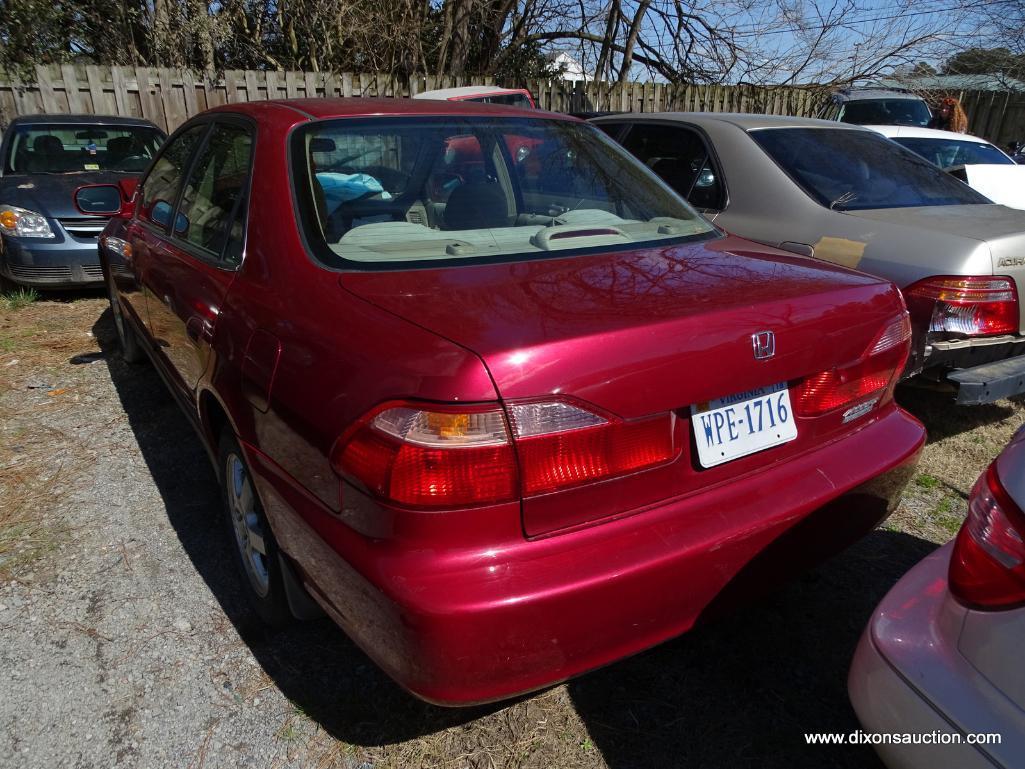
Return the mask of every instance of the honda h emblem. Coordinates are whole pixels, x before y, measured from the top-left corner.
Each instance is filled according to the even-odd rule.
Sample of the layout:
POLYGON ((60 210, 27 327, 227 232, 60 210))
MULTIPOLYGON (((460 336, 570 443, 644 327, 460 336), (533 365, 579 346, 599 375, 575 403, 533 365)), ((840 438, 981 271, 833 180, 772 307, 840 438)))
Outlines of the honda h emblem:
POLYGON ((775 340, 773 331, 765 331, 752 334, 752 338, 753 351, 755 359, 761 360, 768 359, 774 356, 775 350, 775 340))

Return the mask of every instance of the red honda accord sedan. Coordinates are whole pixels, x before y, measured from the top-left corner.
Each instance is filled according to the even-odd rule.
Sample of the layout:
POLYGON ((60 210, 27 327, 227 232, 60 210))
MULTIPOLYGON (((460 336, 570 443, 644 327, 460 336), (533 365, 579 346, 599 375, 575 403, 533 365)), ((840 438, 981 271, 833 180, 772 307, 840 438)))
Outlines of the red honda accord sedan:
POLYGON ((180 127, 138 183, 80 189, 84 208, 118 210, 100 240, 114 319, 127 360, 151 359, 203 437, 220 477, 233 545, 255 605, 265 619, 277 623, 318 604, 392 677, 421 698, 448 705, 493 700, 549 685, 657 644, 687 630, 756 557, 816 515, 823 521, 805 554, 824 555, 851 526, 852 510, 872 509, 870 527, 889 512, 923 445, 924 428, 894 403, 893 388, 908 352, 909 325, 900 293, 886 281, 725 236, 595 128, 569 117, 497 106, 430 101, 349 99, 240 103, 206 112, 180 127))

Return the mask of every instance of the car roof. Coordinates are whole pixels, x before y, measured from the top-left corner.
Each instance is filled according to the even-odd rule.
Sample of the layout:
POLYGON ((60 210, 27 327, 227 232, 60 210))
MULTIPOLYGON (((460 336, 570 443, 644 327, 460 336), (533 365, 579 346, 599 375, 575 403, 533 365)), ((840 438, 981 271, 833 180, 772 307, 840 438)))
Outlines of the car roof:
POLYGON ((837 92, 833 95, 840 100, 845 101, 853 101, 883 99, 897 99, 923 101, 921 97, 911 92, 891 90, 879 88, 864 88, 866 89, 843 90, 837 92))
POLYGON ((435 99, 387 98, 303 98, 295 99, 245 102, 215 107, 209 113, 231 112, 257 117, 265 109, 284 109, 299 113, 312 120, 354 117, 430 116, 468 116, 491 117, 548 118, 575 121, 579 119, 565 114, 533 109, 463 101, 450 101, 435 99))
POLYGON ((915 126, 878 125, 865 125, 864 127, 874 130, 888 137, 927 138, 965 141, 982 144, 989 144, 987 140, 973 135, 935 129, 924 128, 915 126))
POLYGON ((713 124, 730 124, 746 131, 755 129, 770 128, 800 127, 823 128, 838 130, 864 130, 861 126, 833 121, 789 116, 737 113, 683 112, 665 112, 661 113, 626 113, 593 119, 594 123, 613 122, 624 120, 651 119, 686 122, 701 126, 707 126, 713 124))
POLYGON ((467 86, 447 88, 424 91, 413 96, 414 99, 457 99, 462 97, 523 93, 525 89, 506 88, 489 85, 481 85, 477 86, 467 86))
POLYGON ((84 114, 33 114, 18 116, 11 121, 10 126, 35 123, 60 124, 71 124, 80 125, 84 124, 99 125, 128 125, 152 127, 157 127, 153 122, 143 118, 124 116, 84 114))

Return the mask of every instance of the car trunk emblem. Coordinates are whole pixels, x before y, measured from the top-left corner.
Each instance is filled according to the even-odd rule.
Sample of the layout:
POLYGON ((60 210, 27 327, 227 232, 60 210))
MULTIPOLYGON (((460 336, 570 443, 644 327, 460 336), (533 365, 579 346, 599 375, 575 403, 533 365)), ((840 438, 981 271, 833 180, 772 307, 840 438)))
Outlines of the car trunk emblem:
POLYGON ((768 359, 774 356, 775 350, 775 339, 773 331, 765 331, 752 334, 752 341, 753 351, 755 359, 761 360, 768 359))

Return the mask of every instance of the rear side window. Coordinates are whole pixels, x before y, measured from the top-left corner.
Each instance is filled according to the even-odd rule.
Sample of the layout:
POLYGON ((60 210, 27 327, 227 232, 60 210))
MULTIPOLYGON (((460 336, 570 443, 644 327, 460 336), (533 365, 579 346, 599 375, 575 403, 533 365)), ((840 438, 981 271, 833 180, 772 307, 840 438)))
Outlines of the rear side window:
POLYGON ((695 131, 679 126, 640 123, 633 125, 622 142, 625 148, 663 179, 677 192, 698 208, 720 210, 724 204, 724 188, 720 174, 703 140, 695 131))
POLYGON ((991 144, 952 139, 944 139, 909 137, 898 137, 893 140, 943 169, 954 166, 980 164, 1015 165, 1014 161, 991 144))
POLYGON ((932 115, 924 100, 910 99, 866 99, 847 102, 840 119, 844 122, 862 125, 900 125, 926 127, 930 121, 932 115))
POLYGON ((175 222, 174 236, 212 256, 219 257, 229 241, 240 246, 228 250, 225 254, 226 261, 236 264, 240 256, 244 216, 240 215, 248 183, 252 145, 252 137, 249 129, 241 125, 217 123, 197 156, 184 189, 175 222))
POLYGON ((812 197, 824 206, 838 210, 881 209, 887 208, 990 203, 988 199, 935 166, 878 134, 864 130, 820 128, 781 128, 752 130, 748 134, 774 161, 812 197))
POLYGON ((453 117, 321 121, 296 132, 293 137, 293 166, 300 217, 308 238, 323 261, 392 262, 526 256, 573 249, 621 249, 640 244, 694 237, 715 237, 715 230, 681 199, 592 126, 563 120, 453 117))
POLYGON ((147 177, 143 180, 140 216, 162 228, 166 228, 170 223, 171 216, 188 162, 197 143, 208 128, 208 124, 201 124, 185 131, 170 141, 166 146, 147 177))

